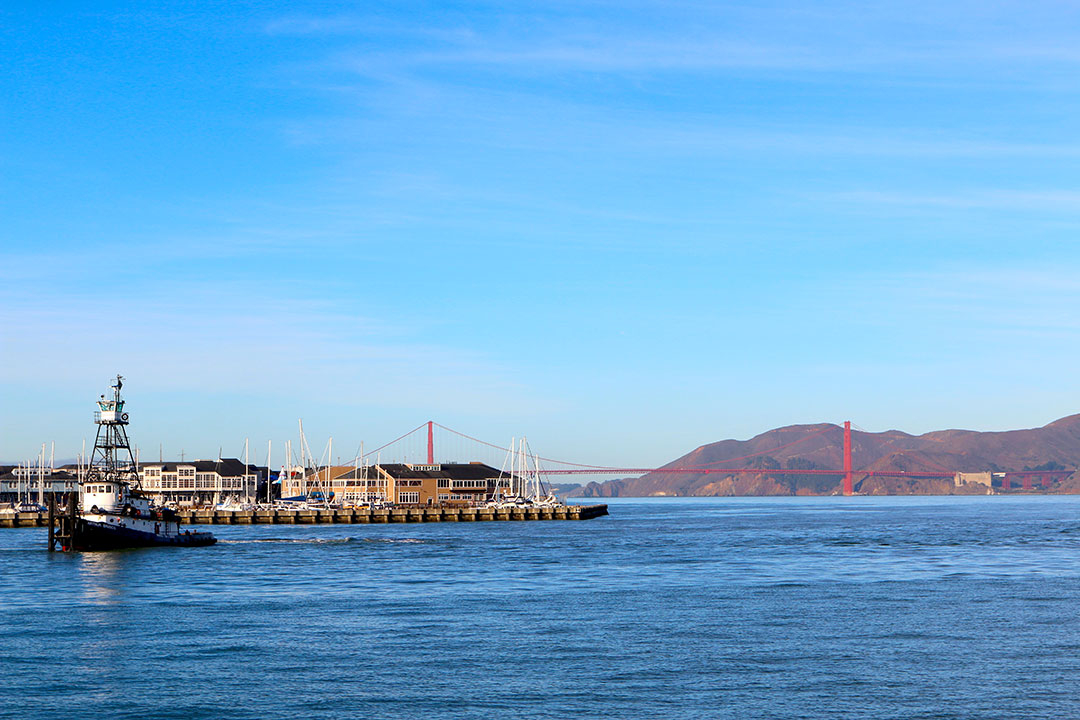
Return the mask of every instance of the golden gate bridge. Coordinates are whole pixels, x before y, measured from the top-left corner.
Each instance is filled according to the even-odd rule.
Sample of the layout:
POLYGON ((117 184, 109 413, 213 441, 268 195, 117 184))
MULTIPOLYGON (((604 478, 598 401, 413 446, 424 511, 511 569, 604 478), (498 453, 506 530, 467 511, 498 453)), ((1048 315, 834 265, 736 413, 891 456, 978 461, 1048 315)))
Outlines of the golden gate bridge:
MULTIPOLYGON (((573 462, 537 456, 544 464, 542 474, 560 476, 674 474, 686 475, 705 474, 733 475, 752 474, 777 476, 788 475, 836 476, 843 479, 843 495, 855 495, 855 478, 886 477, 921 479, 954 479, 958 471, 938 466, 941 470, 920 470, 856 469, 853 464, 852 423, 846 420, 842 427, 830 424, 817 431, 776 447, 715 462, 692 465, 669 464, 658 467, 621 467, 573 462), (839 469, 817 468, 779 468, 739 465, 744 462, 785 450, 816 437, 842 429, 843 437, 839 469)), ((373 450, 357 454, 358 461, 370 461, 379 458, 385 453, 388 458, 396 458, 399 452, 401 461, 437 465, 436 446, 444 457, 453 457, 458 461, 477 456, 477 446, 490 452, 509 453, 509 448, 477 438, 430 420, 373 450)), ((1014 482, 1026 490, 1031 490, 1038 481, 1045 488, 1073 474, 1074 470, 1023 470, 1000 472, 1003 489, 1010 490, 1014 482)), ((494 456, 488 464, 498 465, 500 459, 494 456)))

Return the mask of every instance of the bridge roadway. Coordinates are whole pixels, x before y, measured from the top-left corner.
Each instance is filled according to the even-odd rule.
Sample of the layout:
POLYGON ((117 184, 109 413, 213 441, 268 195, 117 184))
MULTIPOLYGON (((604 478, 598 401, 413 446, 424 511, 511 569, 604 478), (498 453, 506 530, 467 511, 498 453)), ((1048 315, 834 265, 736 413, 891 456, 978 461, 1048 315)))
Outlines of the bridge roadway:
MULTIPOLYGON (((178 511, 182 524, 216 524, 223 525, 262 524, 357 524, 380 523, 554 520, 587 520, 608 514, 607 504, 593 505, 568 505, 549 508, 451 508, 447 507, 374 509, 358 508, 315 510, 252 510, 186 509, 178 511)), ((13 513, 0 513, 0 528, 31 527, 48 527, 48 515, 44 512, 17 512, 13 513)))

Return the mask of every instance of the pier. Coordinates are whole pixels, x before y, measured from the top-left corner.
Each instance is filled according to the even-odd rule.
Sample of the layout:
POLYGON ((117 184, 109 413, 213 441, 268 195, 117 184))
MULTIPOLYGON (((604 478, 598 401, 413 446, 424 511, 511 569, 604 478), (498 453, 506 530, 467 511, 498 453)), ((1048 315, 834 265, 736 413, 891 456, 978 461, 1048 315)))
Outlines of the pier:
MULTIPOLYGON (((483 507, 404 507, 377 509, 366 508, 226 510, 210 508, 183 509, 176 512, 183 524, 227 525, 274 524, 359 524, 382 523, 570 520, 585 520, 608 515, 607 504, 592 505, 568 505, 549 507, 493 508, 483 507)), ((49 516, 47 512, 0 513, 0 528, 37 527, 49 527, 49 516)))

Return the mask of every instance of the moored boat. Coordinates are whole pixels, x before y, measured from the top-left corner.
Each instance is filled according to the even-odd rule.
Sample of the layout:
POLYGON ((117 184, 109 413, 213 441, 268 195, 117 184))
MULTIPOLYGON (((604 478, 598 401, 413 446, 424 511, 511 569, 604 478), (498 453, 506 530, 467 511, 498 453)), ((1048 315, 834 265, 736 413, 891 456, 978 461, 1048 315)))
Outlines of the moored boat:
POLYGON ((55 501, 50 502, 50 551, 57 545, 65 551, 103 550, 155 546, 211 546, 217 541, 211 533, 182 530, 177 514, 171 508, 155 508, 141 491, 138 470, 126 432, 129 416, 124 410, 124 401, 121 397, 122 377, 118 375, 111 399, 100 395, 95 420, 98 428, 93 451, 86 475, 80 482, 77 498, 74 493, 69 496, 67 511, 55 518, 55 501))

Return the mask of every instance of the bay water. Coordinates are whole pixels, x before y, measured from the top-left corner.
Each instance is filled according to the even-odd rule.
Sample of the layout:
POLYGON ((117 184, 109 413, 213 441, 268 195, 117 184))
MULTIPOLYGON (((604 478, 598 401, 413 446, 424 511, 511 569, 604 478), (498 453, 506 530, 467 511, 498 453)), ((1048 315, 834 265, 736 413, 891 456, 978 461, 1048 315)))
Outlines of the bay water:
POLYGON ((310 526, 214 526, 219 544, 203 549, 156 548, 103 553, 49 554, 44 529, 0 529, 0 718, 909 718, 1080 718, 1080 497, 995 496, 991 497, 615 499, 607 517, 581 522, 561 521, 310 526))

